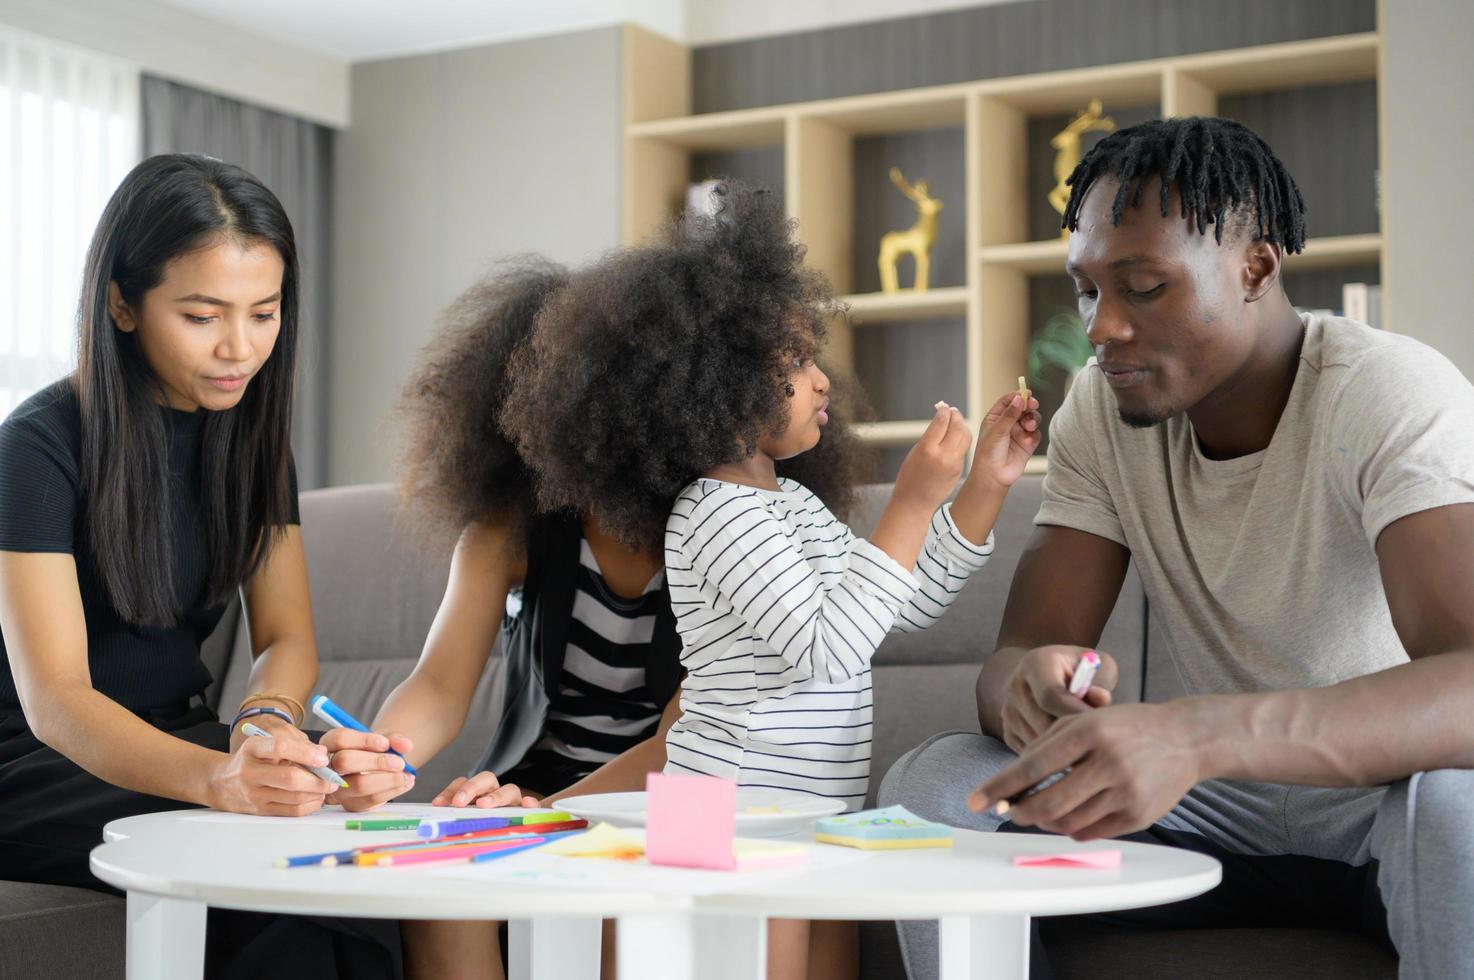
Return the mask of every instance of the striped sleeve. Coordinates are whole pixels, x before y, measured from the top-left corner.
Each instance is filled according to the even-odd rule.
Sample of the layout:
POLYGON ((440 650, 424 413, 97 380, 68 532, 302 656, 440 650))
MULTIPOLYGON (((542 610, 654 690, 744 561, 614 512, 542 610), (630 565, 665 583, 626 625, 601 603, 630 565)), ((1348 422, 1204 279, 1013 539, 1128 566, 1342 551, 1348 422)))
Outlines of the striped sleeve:
POLYGON ((867 670, 874 652, 889 631, 900 609, 910 601, 918 586, 914 577, 885 553, 859 538, 853 541, 846 570, 826 587, 820 572, 810 564, 794 531, 772 514, 756 492, 724 486, 705 495, 692 509, 681 546, 682 557, 695 575, 727 602, 755 636, 768 644, 798 678, 818 678, 832 684, 847 681, 867 670))
POLYGON ((902 607, 892 628, 898 632, 914 632, 928 628, 937 622, 961 591, 970 575, 984 565, 993 552, 994 540, 991 531, 984 544, 978 545, 967 540, 957 527, 951 515, 951 504, 945 504, 934 513, 925 544, 916 564, 915 575, 919 588, 906 605, 902 607))

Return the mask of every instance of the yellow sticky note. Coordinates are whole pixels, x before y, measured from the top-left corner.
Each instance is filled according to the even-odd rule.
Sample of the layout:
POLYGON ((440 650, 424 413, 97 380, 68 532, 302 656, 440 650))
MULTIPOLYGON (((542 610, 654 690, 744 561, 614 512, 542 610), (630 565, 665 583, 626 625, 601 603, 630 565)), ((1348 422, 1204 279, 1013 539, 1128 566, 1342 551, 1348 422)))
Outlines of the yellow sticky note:
POLYGON ((588 857, 618 859, 630 859, 639 857, 644 854, 644 845, 640 836, 606 823, 600 823, 583 833, 552 842, 542 848, 542 852, 571 857, 588 857))

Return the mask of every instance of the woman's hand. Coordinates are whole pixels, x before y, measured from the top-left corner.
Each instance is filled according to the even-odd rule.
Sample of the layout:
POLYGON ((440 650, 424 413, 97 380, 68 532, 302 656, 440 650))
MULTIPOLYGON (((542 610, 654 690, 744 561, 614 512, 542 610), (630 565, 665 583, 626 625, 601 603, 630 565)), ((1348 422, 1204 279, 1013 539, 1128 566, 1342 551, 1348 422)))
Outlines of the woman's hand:
POLYGON ((1005 490, 1020 478, 1028 461, 1036 452, 1041 440, 1039 404, 1036 398, 1029 397, 1027 407, 1018 392, 1012 391, 998 399, 986 415, 981 425, 969 480, 985 480, 1005 490))
POLYGON ((458 807, 473 806, 483 808, 517 806, 534 807, 539 805, 538 799, 524 793, 514 784, 501 785, 494 773, 483 771, 470 777, 457 777, 431 801, 433 805, 458 807))
POLYGON ((367 733, 344 729, 334 729, 322 736, 321 745, 330 754, 330 766, 342 776, 349 785, 333 792, 327 802, 341 805, 350 812, 359 812, 373 809, 408 792, 415 783, 415 777, 404 772, 405 759, 401 757, 412 751, 413 743, 406 736, 390 733, 367 733), (391 754, 391 747, 401 755, 391 754))
POLYGON ((310 738, 294 725, 273 714, 263 714, 253 716, 237 724, 230 734, 230 750, 233 754, 249 738, 243 731, 244 725, 248 722, 255 725, 274 737, 299 740, 310 744, 310 738))
POLYGON ((303 767, 327 765, 328 751, 304 738, 273 734, 269 737, 248 737, 219 763, 209 779, 205 798, 213 808, 232 812, 276 816, 301 816, 317 811, 335 787, 303 767))

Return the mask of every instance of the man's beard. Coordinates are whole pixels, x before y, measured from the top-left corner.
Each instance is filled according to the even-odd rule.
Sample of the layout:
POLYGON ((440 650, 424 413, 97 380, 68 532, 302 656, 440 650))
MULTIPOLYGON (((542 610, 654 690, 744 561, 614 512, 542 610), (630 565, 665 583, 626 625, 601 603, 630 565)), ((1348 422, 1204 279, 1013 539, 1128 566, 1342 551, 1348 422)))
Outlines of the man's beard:
POLYGON ((1170 418, 1170 414, 1158 414, 1143 410, 1128 411, 1118 408, 1119 417, 1126 426, 1135 429, 1144 429, 1153 427, 1160 424, 1170 418))

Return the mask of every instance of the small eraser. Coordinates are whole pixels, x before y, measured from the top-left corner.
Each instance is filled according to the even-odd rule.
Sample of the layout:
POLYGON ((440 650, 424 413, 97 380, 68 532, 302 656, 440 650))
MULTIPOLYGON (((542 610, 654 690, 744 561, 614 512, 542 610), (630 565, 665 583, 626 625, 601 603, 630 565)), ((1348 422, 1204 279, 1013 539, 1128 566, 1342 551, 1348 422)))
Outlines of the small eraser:
POLYGON ((934 410, 939 411, 949 407, 945 401, 940 400, 934 404, 934 410))

